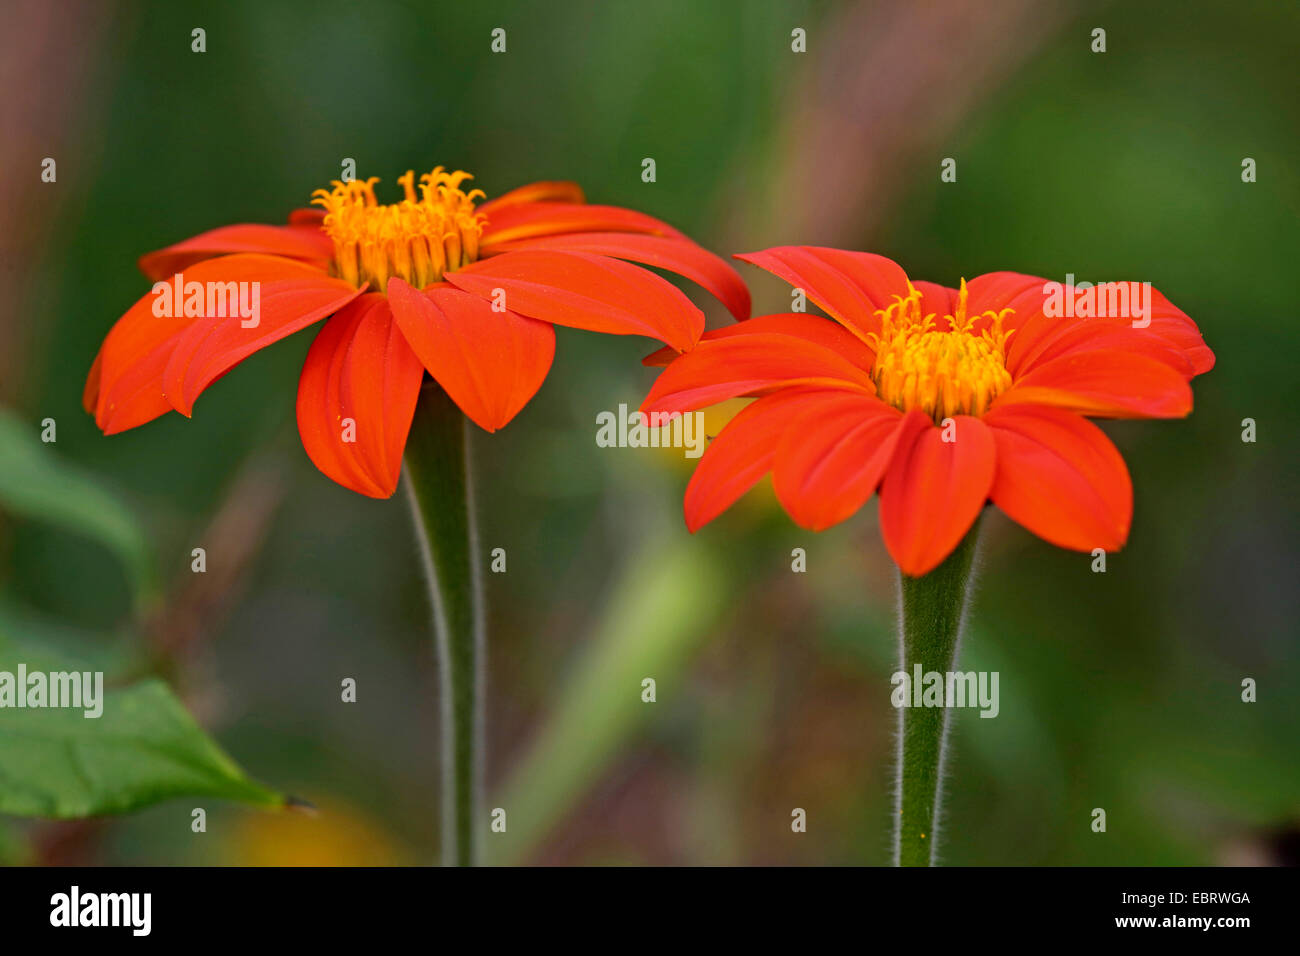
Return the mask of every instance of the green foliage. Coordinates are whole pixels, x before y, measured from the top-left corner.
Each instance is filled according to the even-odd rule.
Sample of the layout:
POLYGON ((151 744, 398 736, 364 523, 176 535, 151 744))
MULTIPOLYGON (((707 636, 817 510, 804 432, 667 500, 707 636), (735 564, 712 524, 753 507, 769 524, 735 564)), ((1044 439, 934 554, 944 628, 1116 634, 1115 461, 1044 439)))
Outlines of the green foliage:
MULTIPOLYGON (((1246 0, 1225 17, 1222 3, 1107 5, 1108 53, 1087 50, 1094 14, 1082 11, 1022 61, 982 52, 1003 80, 949 126, 946 110, 914 110, 891 136, 900 161, 887 176, 831 151, 809 157, 801 190, 768 188, 784 156, 828 141, 775 135, 829 109, 857 75, 822 73, 840 4, 784 3, 411 5, 279 4, 232 0, 205 11, 209 52, 190 52, 191 9, 175 3, 115 22, 75 133, 94 157, 45 194, 65 201, 42 266, 21 289, 41 347, 26 354, 25 405, 58 417, 59 455, 131 489, 167 542, 202 524, 250 449, 273 445, 293 472, 294 496, 278 518, 236 623, 213 636, 220 670, 256 713, 222 734, 264 764, 342 794, 404 839, 433 846, 433 675, 410 664, 427 646, 427 614, 403 502, 373 503, 333 487, 307 463, 294 430, 294 391, 310 331, 252 357, 202 396, 192 420, 169 414, 131 433, 104 439, 78 405, 85 374, 108 327, 149 285, 133 266, 139 254, 226 222, 277 222, 351 158, 390 195, 401 170, 442 162, 470 170, 491 195, 536 178, 579 179, 592 201, 630 205, 667 219, 721 255, 783 242, 822 242, 818 227, 739 232, 737 219, 842 202, 836 169, 885 213, 850 244, 896 258, 918 277, 951 282, 996 268, 1084 278, 1148 278, 1199 322, 1221 362, 1196 383, 1196 411, 1184 422, 1108 424, 1134 479, 1137 506, 1131 541, 1101 575, 993 513, 962 666, 1004 673, 999 719, 957 714, 950 753, 960 780, 946 792, 945 864, 1203 864, 1221 861, 1224 843, 1287 825, 1300 805, 1296 568, 1299 531, 1293 365, 1300 329, 1292 317, 1300 100, 1293 96, 1296 5, 1246 0), (353 673, 384 694, 344 711, 320 686, 353 673), (310 680, 267 682, 267 660, 312 670, 310 680), (939 182, 938 158, 959 158, 959 183, 939 182), (1091 832, 1089 810, 1107 806, 1111 836, 1091 832), (793 25, 808 28, 809 55, 788 52, 793 25), (490 54, 488 30, 509 29, 509 53, 490 54), (1260 678, 1260 703, 1240 702, 1242 677, 1260 678), (1245 416, 1259 421, 1258 444, 1238 440, 1245 416), (1259 160, 1259 182, 1240 182, 1244 156, 1259 160), (657 158, 658 183, 639 180, 644 156, 657 158)), ((614 694, 597 710, 607 643, 645 636, 653 620, 595 613, 592 596, 623 592, 613 568, 652 569, 657 529, 686 541, 679 510, 686 471, 653 485, 649 455, 592 453, 591 413, 642 396, 654 374, 635 365, 650 343, 561 329, 553 375, 517 421, 495 436, 474 435, 484 545, 510 550, 510 574, 488 577, 492 766, 508 783, 491 805, 509 807, 508 857, 523 860, 576 811, 590 817, 573 852, 589 853, 613 804, 592 792, 640 753, 644 718, 683 729, 656 742, 673 763, 673 793, 706 789, 736 828, 738 859, 790 862, 790 851, 772 844, 771 818, 740 813, 786 777, 814 824, 799 839, 808 860, 887 863, 896 598, 870 505, 848 523, 811 538, 778 513, 757 528, 739 510, 690 540, 716 547, 708 568, 736 617, 703 640, 682 631, 676 667, 684 685, 696 672, 700 646, 744 645, 700 694, 767 701, 771 720, 709 720, 687 686, 651 705, 614 694), (776 567, 793 544, 810 548, 807 576, 776 567), (636 486, 612 487, 604 470, 608 458, 638 473, 636 486), (754 585, 735 568, 777 568, 754 585), (747 583, 766 599, 746 608, 747 583)), ((82 542, 30 521, 4 558, 13 595, 89 623, 122 589, 107 561, 64 585, 82 542)), ((907 70, 842 110, 847 129, 906 90, 907 70)), ((762 310, 788 308, 787 286, 741 265, 762 310)), ((124 855, 158 856, 163 838, 142 827, 124 855)), ((691 619, 629 598, 619 613, 691 619)), ((714 847, 689 844, 682 862, 716 863, 714 847)), ((647 818, 620 839, 656 839, 647 818)), ((688 579, 683 608, 701 597, 688 579)))
MULTIPOLYGON (((115 673, 131 659, 130 648, 33 613, 10 599, 0 600, 0 677, 14 696, 0 712, 0 813, 57 818, 73 818, 131 811, 174 797, 227 799, 265 807, 283 806, 285 797, 253 781, 203 732, 165 683, 154 678, 104 690, 100 717, 87 717, 83 707, 15 707, 26 688, 17 685, 20 665, 27 674, 46 672, 115 673)), ((146 605, 156 592, 155 577, 144 532, 129 509, 84 472, 66 463, 41 441, 37 429, 0 408, 0 509, 61 527, 100 542, 125 564, 138 607, 146 605)))
POLYGON ((86 473, 58 457, 49 445, 42 442, 37 427, 0 408, 0 460, 5 464, 0 470, 0 510, 31 519, 47 522, 96 540, 114 553, 125 565, 137 602, 144 602, 155 593, 156 584, 145 536, 133 514, 117 499, 86 473))
MULTIPOLYGON (((28 816, 68 818, 132 811, 172 797, 228 799, 263 807, 283 807, 285 797, 251 780, 198 726, 162 680, 149 679, 121 688, 105 689, 101 717, 87 717, 80 708, 6 708, 0 712, 0 813, 28 816)), ((38 651, 30 653, 0 636, 0 671, 16 675, 21 663, 27 672, 80 670, 78 665, 38 651)))
POLYGON ((555 708, 548 722, 495 803, 508 811, 510 836, 495 862, 523 862, 571 807, 583 797, 605 767, 635 740, 640 730, 660 708, 672 709, 672 698, 681 698, 681 682, 691 659, 715 625, 727 600, 726 575, 713 554, 681 538, 651 543, 615 585, 576 670, 554 695, 555 708), (655 702, 645 701, 647 677, 655 681, 655 702), (668 703, 659 702, 659 694, 669 695, 668 703))

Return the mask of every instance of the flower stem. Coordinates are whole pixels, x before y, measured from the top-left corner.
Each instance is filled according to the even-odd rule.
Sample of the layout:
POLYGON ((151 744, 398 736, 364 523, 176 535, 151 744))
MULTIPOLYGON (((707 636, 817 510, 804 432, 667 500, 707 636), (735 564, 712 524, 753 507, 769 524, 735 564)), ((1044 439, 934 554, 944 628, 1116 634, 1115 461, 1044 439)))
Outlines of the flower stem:
MULTIPOLYGON (((965 608, 970 589, 979 523, 979 519, 946 560, 921 578, 900 574, 900 616, 901 670, 908 675, 908 690, 912 692, 917 666, 922 674, 933 670, 944 674, 955 669, 965 608)), ((933 866, 935 839, 940 817, 946 741, 950 717, 949 707, 899 706, 897 786, 895 804, 894 863, 901 866, 933 866)))
POLYGON ((433 610, 441 709, 442 753, 442 803, 441 850, 443 865, 472 866, 477 862, 476 828, 482 775, 484 618, 470 459, 467 447, 469 421, 442 388, 429 380, 422 386, 405 452, 406 485, 433 610))

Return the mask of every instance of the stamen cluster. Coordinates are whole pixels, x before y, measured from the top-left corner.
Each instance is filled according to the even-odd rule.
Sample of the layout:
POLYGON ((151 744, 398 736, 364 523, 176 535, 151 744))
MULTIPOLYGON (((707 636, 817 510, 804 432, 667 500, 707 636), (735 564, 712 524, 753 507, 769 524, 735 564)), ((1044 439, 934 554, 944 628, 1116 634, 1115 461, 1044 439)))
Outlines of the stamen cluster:
POLYGON ((937 313, 921 314, 922 294, 909 284, 907 296, 896 296, 894 303, 876 313, 881 322, 881 332, 867 335, 876 355, 872 375, 880 399, 902 410, 920 409, 937 422, 958 414, 981 416, 996 396, 1013 384, 1006 366, 1006 344, 1012 332, 1003 330, 1004 318, 1014 310, 988 311, 978 316, 966 316, 967 288, 963 279, 955 313, 937 321, 937 313))
POLYGON ((365 180, 333 181, 329 190, 317 189, 311 201, 325 210, 323 227, 334 243, 333 273, 357 287, 367 282, 377 291, 385 291, 388 279, 397 275, 419 289, 441 279, 442 275, 476 260, 484 217, 474 211, 475 200, 485 197, 481 190, 462 191, 461 184, 472 177, 463 171, 448 172, 439 167, 419 177, 418 197, 414 172, 409 170, 397 181, 405 189, 405 199, 393 204, 378 204, 374 191, 377 176, 365 180))

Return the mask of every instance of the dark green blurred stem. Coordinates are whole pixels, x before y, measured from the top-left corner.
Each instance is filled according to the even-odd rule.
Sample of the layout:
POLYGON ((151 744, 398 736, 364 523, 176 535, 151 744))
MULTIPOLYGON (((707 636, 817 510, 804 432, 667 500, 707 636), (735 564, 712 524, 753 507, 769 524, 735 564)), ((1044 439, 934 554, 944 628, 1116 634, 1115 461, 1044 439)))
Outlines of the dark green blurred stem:
POLYGON ((440 686, 442 735, 442 814, 441 841, 443 865, 471 866, 477 862, 476 827, 482 770, 484 617, 470 460, 467 445, 469 421, 443 389, 430 381, 421 390, 405 452, 405 482, 421 549, 434 618, 435 646, 440 686))
MULTIPOLYGON (((962 622, 973 573, 973 563, 979 527, 979 519, 948 558, 931 572, 917 578, 900 573, 900 600, 901 670, 907 674, 911 691, 917 664, 923 674, 933 670, 945 674, 956 669, 962 622)), ((946 740, 950 716, 949 707, 899 707, 897 786, 895 808, 895 865, 928 866, 934 863, 935 834, 939 820, 946 740)))

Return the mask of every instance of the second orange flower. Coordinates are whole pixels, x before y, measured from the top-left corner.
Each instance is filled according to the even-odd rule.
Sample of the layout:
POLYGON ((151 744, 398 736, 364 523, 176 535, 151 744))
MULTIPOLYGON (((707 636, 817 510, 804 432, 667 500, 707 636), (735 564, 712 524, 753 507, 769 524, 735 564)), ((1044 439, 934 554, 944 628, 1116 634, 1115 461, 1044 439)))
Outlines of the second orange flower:
POLYGON ((1141 328, 1128 317, 1049 316, 1045 279, 1009 272, 985 274, 955 289, 908 278, 901 266, 879 255, 825 248, 789 246, 736 257, 783 277, 825 310, 831 319, 800 313, 766 315, 706 333, 696 348, 677 358, 665 349, 645 361, 666 366, 641 408, 649 414, 686 412, 738 396, 758 396, 717 436, 701 459, 685 494, 685 516, 692 532, 713 519, 769 472, 781 505, 799 525, 822 531, 850 517, 879 489, 880 524, 886 546, 903 573, 917 577, 933 569, 958 546, 988 499, 1029 530, 1058 546, 1084 551, 1118 549, 1128 536, 1133 492, 1124 460, 1107 437, 1085 418, 1166 418, 1187 416, 1193 406, 1189 379, 1212 368, 1215 359, 1192 320, 1156 291, 1141 328))

